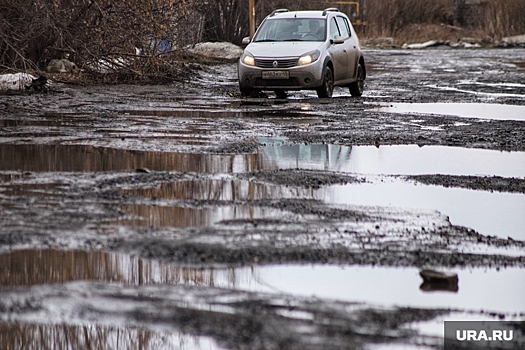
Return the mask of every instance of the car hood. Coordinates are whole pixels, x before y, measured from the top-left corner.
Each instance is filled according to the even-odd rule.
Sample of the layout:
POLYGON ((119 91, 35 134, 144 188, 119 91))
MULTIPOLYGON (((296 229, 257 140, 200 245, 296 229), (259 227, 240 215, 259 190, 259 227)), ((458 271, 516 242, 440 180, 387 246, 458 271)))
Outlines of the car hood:
POLYGON ((298 57, 310 51, 312 51, 320 47, 325 42, 298 42, 289 41, 285 42, 270 42, 258 43, 254 42, 249 44, 245 49, 255 57, 265 57, 269 58, 284 57, 298 57))

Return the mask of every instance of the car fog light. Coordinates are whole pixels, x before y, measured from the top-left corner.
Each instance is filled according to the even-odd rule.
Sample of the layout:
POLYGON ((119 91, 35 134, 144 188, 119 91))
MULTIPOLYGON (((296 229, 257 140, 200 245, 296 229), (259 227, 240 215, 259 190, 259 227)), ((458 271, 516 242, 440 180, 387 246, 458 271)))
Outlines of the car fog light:
POLYGON ((304 82, 307 84, 311 83, 310 82, 310 79, 309 78, 305 78, 304 82))

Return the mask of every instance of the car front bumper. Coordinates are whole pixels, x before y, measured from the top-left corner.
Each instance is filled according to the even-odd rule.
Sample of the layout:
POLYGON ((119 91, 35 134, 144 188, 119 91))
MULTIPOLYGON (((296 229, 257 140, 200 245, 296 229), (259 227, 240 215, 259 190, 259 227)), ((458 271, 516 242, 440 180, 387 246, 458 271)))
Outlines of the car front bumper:
POLYGON ((308 89, 315 89, 321 86, 323 81, 322 73, 323 71, 322 62, 319 60, 315 62, 304 66, 299 66, 283 69, 270 69, 253 66, 249 66, 239 61, 238 69, 239 85, 241 89, 293 89, 297 90, 308 89), (288 71, 289 75, 288 79, 263 79, 263 71, 288 71))

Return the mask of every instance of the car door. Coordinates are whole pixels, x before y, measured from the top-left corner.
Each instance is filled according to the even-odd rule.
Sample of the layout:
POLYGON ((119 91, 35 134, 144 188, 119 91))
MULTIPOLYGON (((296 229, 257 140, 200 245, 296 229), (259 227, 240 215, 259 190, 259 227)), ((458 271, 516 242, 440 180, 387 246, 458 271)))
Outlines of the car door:
POLYGON ((356 40, 355 35, 352 35, 349 22, 346 18, 341 16, 337 16, 336 19, 341 35, 345 41, 343 45, 347 56, 347 68, 345 76, 342 80, 352 79, 355 76, 356 72, 358 56, 358 46, 356 40))
POLYGON ((335 82, 342 80, 344 80, 347 75, 347 64, 348 66, 347 57, 347 53, 344 44, 334 44, 333 41, 336 36, 341 36, 341 33, 337 24, 335 17, 331 17, 329 22, 328 33, 331 43, 331 45, 328 51, 330 54, 334 68, 334 78, 335 82))

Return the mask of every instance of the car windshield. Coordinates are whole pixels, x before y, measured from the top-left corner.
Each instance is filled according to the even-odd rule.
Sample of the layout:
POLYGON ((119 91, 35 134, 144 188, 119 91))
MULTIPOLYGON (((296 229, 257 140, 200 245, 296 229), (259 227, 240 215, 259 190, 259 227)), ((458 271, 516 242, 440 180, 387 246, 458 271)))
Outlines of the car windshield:
POLYGON ((296 41, 324 41, 326 36, 325 31, 325 21, 322 19, 277 18, 275 19, 268 19, 262 24, 253 40, 255 42, 296 41))

